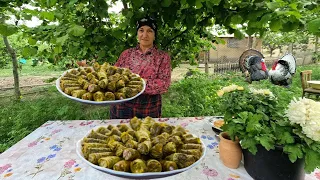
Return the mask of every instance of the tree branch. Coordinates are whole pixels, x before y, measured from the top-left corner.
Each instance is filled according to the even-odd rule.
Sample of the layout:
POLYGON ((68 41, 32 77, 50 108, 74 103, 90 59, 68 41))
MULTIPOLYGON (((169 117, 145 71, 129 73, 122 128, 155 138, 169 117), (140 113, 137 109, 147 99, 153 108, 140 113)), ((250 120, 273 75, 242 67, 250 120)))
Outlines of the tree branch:
POLYGON ((167 42, 169 43, 165 43, 167 44, 162 48, 165 49, 166 49, 169 44, 175 39, 182 35, 189 30, 187 29, 185 30, 171 39, 167 42))

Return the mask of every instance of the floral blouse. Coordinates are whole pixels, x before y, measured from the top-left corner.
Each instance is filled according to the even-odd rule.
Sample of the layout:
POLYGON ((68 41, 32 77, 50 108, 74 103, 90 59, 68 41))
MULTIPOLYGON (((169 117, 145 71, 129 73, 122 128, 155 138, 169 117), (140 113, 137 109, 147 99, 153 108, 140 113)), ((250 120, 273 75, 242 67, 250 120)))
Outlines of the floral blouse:
POLYGON ((128 68, 134 73, 138 74, 147 81, 146 88, 144 94, 153 95, 166 93, 170 85, 171 79, 171 71, 170 56, 166 53, 157 49, 155 46, 149 49, 144 53, 140 50, 139 44, 137 47, 128 49, 123 52, 122 53, 119 58, 115 65, 115 66, 128 68))

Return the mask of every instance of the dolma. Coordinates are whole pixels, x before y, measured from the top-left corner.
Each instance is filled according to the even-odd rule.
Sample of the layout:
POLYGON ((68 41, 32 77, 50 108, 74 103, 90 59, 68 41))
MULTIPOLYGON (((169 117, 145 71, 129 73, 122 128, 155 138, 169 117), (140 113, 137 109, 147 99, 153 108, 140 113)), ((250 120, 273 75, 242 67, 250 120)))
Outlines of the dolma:
POLYGON ((116 135, 120 137, 121 135, 121 131, 116 127, 115 127, 111 129, 112 130, 105 134, 105 135, 109 136, 114 135, 116 135))
POLYGON ((124 132, 128 130, 130 128, 125 124, 118 124, 117 127, 121 132, 124 132))
POLYGON ((147 130, 139 130, 135 132, 135 135, 139 143, 140 143, 146 140, 150 140, 150 138, 147 130))
POLYGON ((92 93, 94 93, 100 90, 100 87, 98 85, 94 84, 90 84, 88 87, 88 91, 92 93))
MULTIPOLYGON (((98 85, 99 84, 99 80, 95 78, 94 78, 89 81, 91 85, 92 84, 98 85)), ((99 86, 98 86, 99 88, 101 87, 99 86)))
POLYGON ((133 139, 129 139, 125 144, 126 147, 129 148, 137 149, 138 145, 138 142, 134 141, 133 139))
POLYGON ((109 66, 107 69, 107 75, 110 76, 114 74, 115 74, 117 68, 114 66, 109 66))
POLYGON ((123 152, 123 158, 126 160, 130 160, 128 161, 136 160, 134 159, 140 158, 140 154, 137 150, 130 148, 126 148, 123 152))
POLYGON ((96 139, 107 140, 108 138, 109 137, 105 135, 92 130, 88 136, 86 137, 90 138, 94 138, 96 139))
POLYGON ((163 148, 163 152, 165 156, 167 156, 177 152, 176 144, 172 142, 168 142, 163 148))
POLYGON ((130 85, 136 85, 143 86, 143 82, 141 81, 131 81, 127 84, 130 85))
POLYGON ((85 79, 81 78, 79 78, 78 81, 79 84, 83 86, 86 82, 89 82, 85 79))
POLYGON ((90 82, 90 80, 96 78, 96 76, 91 72, 87 74, 87 78, 90 82))
POLYGON ((176 153, 172 154, 166 157, 165 160, 168 160, 173 161, 177 164, 179 168, 184 168, 189 166, 195 162, 196 160, 194 156, 193 155, 189 155, 181 153, 176 153))
POLYGON ((68 72, 75 75, 78 75, 79 73, 79 71, 75 69, 72 69, 68 72))
POLYGON ((121 88, 125 87, 125 82, 124 81, 120 79, 120 81, 119 79, 116 83, 116 87, 117 89, 121 89, 121 88))
POLYGON ((182 137, 184 140, 188 138, 193 138, 193 135, 191 134, 186 134, 182 135, 182 137))
POLYGON ((111 124, 107 126, 107 129, 111 130, 116 126, 114 126, 111 124))
POLYGON ((161 163, 157 160, 153 159, 149 159, 151 160, 148 160, 146 165, 147 165, 148 172, 160 172, 162 171, 162 167, 161 163))
POLYGON ((172 133, 179 132, 183 132, 181 133, 186 134, 186 132, 185 128, 181 127, 183 126, 178 125, 176 126, 175 127, 172 133))
POLYGON ((144 118, 144 119, 141 124, 140 127, 141 128, 147 129, 149 131, 151 126, 155 123, 155 120, 148 116, 149 117, 144 118))
POLYGON ((137 150, 138 150, 140 154, 147 155, 148 155, 150 150, 152 146, 152 144, 150 140, 145 140, 147 141, 144 141, 138 144, 137 150))
POLYGON ((136 75, 132 75, 130 78, 131 81, 141 81, 141 77, 140 77, 136 75))
POLYGON ((82 147, 83 149, 94 148, 108 148, 109 146, 107 144, 103 143, 84 143, 86 142, 82 143, 82 147))
POLYGON ((191 144, 189 143, 194 144, 201 144, 200 138, 196 137, 191 137, 193 138, 188 138, 184 140, 185 144, 191 144))
POLYGON ((181 148, 180 153, 188 154, 189 155, 193 155, 196 159, 196 160, 200 159, 202 152, 200 150, 196 149, 182 149, 181 148))
POLYGON ((129 87, 133 89, 137 89, 139 93, 141 91, 142 91, 143 86, 137 85, 127 85, 127 87, 129 87))
POLYGON ((98 160, 103 157, 113 156, 115 154, 112 152, 105 152, 101 153, 93 153, 89 154, 88 159, 88 161, 94 164, 98 164, 98 160))
POLYGON ((100 64, 97 62, 96 61, 93 65, 93 68, 97 73, 100 69, 100 64))
POLYGON ((182 147, 182 149, 197 149, 201 151, 202 151, 202 145, 200 144, 183 144, 182 147))
POLYGON ((135 131, 133 129, 129 129, 125 132, 127 132, 132 136, 135 138, 135 131))
POLYGON ((80 87, 81 89, 81 85, 77 83, 61 83, 60 86, 62 91, 63 89, 63 92, 66 88, 73 87, 80 87))
POLYGON ((88 82, 84 82, 83 88, 81 89, 87 90, 90 85, 90 83, 88 82))
POLYGON ((68 87, 64 89, 64 92, 69 95, 73 94, 72 93, 72 91, 81 89, 80 85, 79 87, 68 87))
POLYGON ((121 139, 123 143, 126 143, 128 140, 133 139, 134 139, 133 136, 132 136, 127 132, 123 132, 121 135, 121 139))
POLYGON ((105 99, 104 93, 100 91, 98 91, 94 93, 93 96, 94 101, 104 101, 105 99))
POLYGON ((116 141, 121 142, 121 137, 117 135, 113 134, 114 135, 110 135, 107 140, 108 142, 112 140, 116 141))
POLYGON ((133 161, 130 164, 130 169, 132 173, 143 173, 148 171, 147 167, 145 163, 142 159, 137 159, 133 161))
POLYGON ((126 85, 128 82, 130 82, 130 81, 129 77, 125 75, 121 75, 120 79, 124 81, 126 85))
POLYGON ((123 145, 123 144, 118 141, 113 140, 109 140, 111 141, 108 141, 107 145, 110 146, 108 147, 115 151, 116 150, 118 146, 123 145))
POLYGON ((139 126, 140 128, 141 120, 136 117, 135 117, 131 119, 130 122, 130 126, 131 126, 133 130, 138 130, 139 126))
POLYGON ((80 72, 81 75, 83 75, 87 76, 87 72, 83 69, 81 69, 80 72))
POLYGON ((118 162, 113 166, 113 170, 125 172, 129 172, 130 170, 130 165, 131 161, 122 160, 118 162))
POLYGON ((116 82, 120 80, 121 75, 119 73, 115 73, 114 75, 108 77, 109 82, 110 81, 112 81, 116 82))
POLYGON ((84 69, 87 73, 91 73, 93 70, 93 69, 89 67, 85 67, 84 69))
POLYGON ((118 68, 116 71, 116 73, 122 74, 122 73, 124 70, 124 68, 118 68))
POLYGON ((108 129, 106 128, 108 127, 100 127, 95 131, 102 134, 103 134, 107 135, 105 134, 111 131, 108 129))
POLYGON ((123 151, 128 147, 122 146, 124 145, 119 144, 116 149, 116 156, 122 157, 123 155, 123 151))
POLYGON ((107 77, 106 73, 104 72, 98 72, 97 75, 98 76, 98 80, 106 79, 107 77))
POLYGON ((66 77, 64 76, 60 78, 61 81, 66 80, 77 81, 78 77, 66 77))
POLYGON ((162 129, 162 133, 165 132, 169 134, 171 134, 174 128, 175 127, 168 124, 164 124, 163 128, 162 129))
POLYGON ((122 73, 122 75, 124 75, 129 76, 131 73, 130 69, 126 68, 125 68, 122 73))
POLYGON ((179 136, 172 136, 168 138, 168 142, 173 142, 178 146, 183 145, 184 144, 179 136))
POLYGON ((150 156, 157 159, 161 159, 163 155, 163 144, 157 144, 153 146, 150 150, 150 156))
POLYGON ((78 79, 78 76, 69 72, 68 72, 63 76, 66 77, 74 78, 78 79))
POLYGON ((107 88, 108 83, 108 79, 103 79, 99 81, 98 84, 100 87, 100 88, 105 89, 107 88))
POLYGON ((77 90, 73 90, 71 94, 72 96, 77 98, 81 98, 83 94, 84 94, 88 91, 81 89, 77 90))
POLYGON ((119 100, 126 99, 125 95, 124 94, 119 92, 115 92, 114 94, 116 99, 119 100))
POLYGON ((162 123, 154 123, 150 128, 150 133, 151 137, 156 137, 154 136, 160 135, 163 127, 162 123))
POLYGON ((107 141, 99 139, 91 138, 87 138, 86 136, 83 140, 84 143, 99 143, 106 144, 107 142, 107 141))
POLYGON ((113 169, 113 166, 118 162, 122 159, 121 158, 117 156, 110 156, 106 157, 103 157, 98 160, 98 162, 99 166, 111 169, 113 169))
POLYGON ((96 153, 112 152, 112 149, 104 147, 89 147, 87 148, 83 148, 83 151, 82 149, 85 158, 88 159, 89 154, 96 153))
POLYGON ((104 63, 100 66, 100 72, 106 72, 109 66, 110 66, 109 63, 106 62, 104 63))
POLYGON ((86 92, 88 93, 83 94, 81 98, 85 100, 93 100, 93 94, 89 92, 86 92))
POLYGON ((162 170, 165 171, 172 171, 178 169, 178 166, 177 165, 174 161, 162 160, 160 162, 162 166, 162 170))
POLYGON ((115 95, 111 92, 106 92, 105 95, 105 99, 109 101, 115 100, 115 95))
POLYGON ((109 81, 108 86, 107 84, 107 89, 113 92, 116 92, 116 81, 109 81))
POLYGON ((165 145, 167 141, 167 137, 166 139, 165 136, 161 135, 159 135, 157 136, 152 139, 152 143, 153 145, 157 144, 161 144, 165 145))

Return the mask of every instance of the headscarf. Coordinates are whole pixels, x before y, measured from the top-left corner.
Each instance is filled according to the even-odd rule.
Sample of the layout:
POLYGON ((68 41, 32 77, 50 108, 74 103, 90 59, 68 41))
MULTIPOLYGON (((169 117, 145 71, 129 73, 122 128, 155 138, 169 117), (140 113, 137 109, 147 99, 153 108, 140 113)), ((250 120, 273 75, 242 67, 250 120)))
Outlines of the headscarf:
POLYGON ((143 18, 138 21, 137 22, 137 32, 138 30, 141 26, 145 26, 145 25, 150 27, 150 28, 154 30, 156 36, 157 28, 156 21, 152 18, 148 17, 144 17, 146 18, 143 18))

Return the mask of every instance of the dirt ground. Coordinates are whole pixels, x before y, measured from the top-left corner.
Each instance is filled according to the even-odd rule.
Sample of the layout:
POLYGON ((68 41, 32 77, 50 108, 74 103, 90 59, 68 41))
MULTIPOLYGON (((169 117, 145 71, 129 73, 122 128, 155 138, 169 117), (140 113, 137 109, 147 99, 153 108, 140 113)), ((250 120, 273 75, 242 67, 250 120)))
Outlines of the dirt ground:
MULTIPOLYGON (((60 75, 58 74, 53 75, 51 76, 23 76, 19 77, 20 85, 20 87, 31 86, 35 86, 40 85, 51 84, 43 81, 50 79, 51 78, 57 77, 60 75)), ((196 66, 191 66, 187 64, 181 64, 180 67, 175 68, 172 73, 172 81, 176 81, 184 78, 184 75, 188 72, 188 68, 194 69, 198 67, 196 66)), ((14 82, 13 77, 0 77, 0 90, 2 89, 13 88, 14 82)), ((198 68, 201 69, 199 70, 204 72, 204 68, 198 68)))

